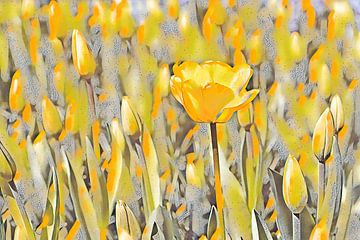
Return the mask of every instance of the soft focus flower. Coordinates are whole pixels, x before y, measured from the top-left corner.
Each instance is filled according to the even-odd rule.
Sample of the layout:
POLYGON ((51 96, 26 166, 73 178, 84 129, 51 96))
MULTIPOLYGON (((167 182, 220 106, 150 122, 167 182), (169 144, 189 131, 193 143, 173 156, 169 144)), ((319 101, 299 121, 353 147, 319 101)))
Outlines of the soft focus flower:
POLYGON ((200 64, 193 62, 185 62, 180 65, 175 64, 173 68, 174 74, 171 78, 170 83, 172 94, 184 107, 187 112, 192 119, 197 122, 227 122, 235 111, 242 109, 256 97, 259 91, 258 89, 247 91, 246 87, 252 74, 252 69, 246 64, 231 67, 225 63, 214 61, 210 61, 200 64))
POLYGON ((318 79, 318 87, 320 94, 326 98, 327 98, 330 96, 331 92, 331 88, 332 84, 331 79, 331 74, 328 66, 325 63, 321 65, 320 68, 318 79))
POLYGON ((342 102, 339 96, 337 94, 332 98, 330 109, 333 117, 335 129, 337 133, 338 132, 343 128, 344 124, 344 114, 343 109, 342 102))
POLYGON ((283 194, 284 200, 288 208, 290 209, 292 213, 300 213, 306 205, 308 198, 306 183, 299 164, 296 158, 291 155, 289 155, 284 168, 283 185, 283 194))
POLYGON ((94 58, 88 48, 86 40, 83 35, 79 30, 75 29, 74 28, 72 35, 72 52, 73 62, 76 69, 80 75, 84 76, 88 75, 92 75, 95 71, 96 65, 94 58))
POLYGON ((312 141, 312 145, 313 151, 315 155, 318 159, 320 161, 325 161, 329 155, 331 151, 333 139, 334 131, 334 125, 333 118, 331 112, 329 108, 327 108, 321 115, 316 124, 313 135, 312 141))
POLYGON ((122 99, 121 111, 121 115, 124 133, 130 136, 138 137, 140 135, 142 127, 141 123, 140 118, 131 101, 128 96, 124 96, 122 99))

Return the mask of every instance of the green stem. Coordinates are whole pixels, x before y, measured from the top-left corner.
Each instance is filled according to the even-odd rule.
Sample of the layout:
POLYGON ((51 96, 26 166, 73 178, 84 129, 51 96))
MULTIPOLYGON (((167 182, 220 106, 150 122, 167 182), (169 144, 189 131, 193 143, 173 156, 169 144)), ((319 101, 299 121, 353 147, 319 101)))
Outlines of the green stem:
POLYGON ((293 232, 293 240, 300 240, 301 238, 301 230, 300 215, 297 213, 293 213, 292 216, 293 232))
POLYGON ((220 224, 219 228, 222 239, 225 240, 225 236, 224 219, 223 211, 224 201, 221 186, 220 169, 220 165, 218 151, 217 135, 216 128, 216 123, 210 123, 211 133, 212 145, 213 157, 214 167, 215 185, 215 189, 216 201, 219 218, 220 224))
POLYGON ((317 220, 319 220, 320 216, 321 207, 323 202, 323 200, 325 193, 325 176, 326 174, 325 161, 319 161, 318 168, 319 173, 318 176, 318 195, 317 214, 317 220))

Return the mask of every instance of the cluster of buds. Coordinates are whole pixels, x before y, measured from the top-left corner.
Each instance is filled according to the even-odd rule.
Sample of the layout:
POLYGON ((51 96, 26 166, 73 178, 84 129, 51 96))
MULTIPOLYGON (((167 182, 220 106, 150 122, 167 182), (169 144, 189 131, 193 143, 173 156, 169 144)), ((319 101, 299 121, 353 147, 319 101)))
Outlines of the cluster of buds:
POLYGON ((340 97, 336 94, 332 99, 330 106, 330 108, 328 108, 322 113, 315 126, 312 141, 312 145, 313 151, 315 155, 320 162, 325 162, 330 155, 332 149, 333 137, 336 134, 343 128, 344 124, 344 115, 342 103, 340 97))

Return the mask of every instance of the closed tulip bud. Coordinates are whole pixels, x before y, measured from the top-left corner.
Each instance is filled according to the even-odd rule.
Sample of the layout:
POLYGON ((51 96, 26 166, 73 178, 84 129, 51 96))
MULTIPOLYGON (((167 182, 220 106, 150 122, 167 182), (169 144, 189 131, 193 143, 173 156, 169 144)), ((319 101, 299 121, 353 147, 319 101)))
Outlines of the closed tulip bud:
POLYGON ((128 96, 124 96, 122 99, 121 111, 121 115, 124 133, 135 138, 137 138, 140 136, 142 128, 140 118, 128 96))
POLYGON ((240 126, 246 129, 250 127, 250 126, 253 122, 254 116, 253 111, 253 107, 252 103, 248 103, 244 108, 237 111, 238 123, 239 121, 240 126))
POLYGON ((50 100, 47 96, 45 96, 42 101, 42 112, 43 124, 45 131, 49 134, 54 134, 58 133, 61 130, 62 126, 61 120, 58 111, 55 106, 50 100))
POLYGON ((339 96, 337 95, 335 95, 332 100, 331 103, 330 109, 334 120, 334 124, 336 132, 338 132, 343 128, 344 124, 344 114, 343 109, 342 102, 339 96))
POLYGON ((330 71, 328 66, 324 63, 325 64, 320 65, 320 70, 318 78, 318 86, 320 94, 326 98, 327 98, 330 96, 331 92, 331 76, 330 71))
POLYGON ((252 35, 249 40, 248 45, 249 58, 249 62, 254 65, 257 65, 262 61, 263 57, 263 50, 264 52, 262 38, 262 33, 260 29, 257 29, 252 35))
POLYGON ((77 106, 75 102, 74 101, 70 101, 67 107, 66 115, 65 120, 65 127, 66 131, 71 133, 74 134, 78 131, 78 123, 76 118, 77 118, 76 114, 77 110, 77 106))
POLYGON ((116 118, 114 118, 111 123, 110 128, 111 136, 113 141, 114 141, 120 146, 120 150, 123 152, 125 148, 125 141, 121 127, 118 119, 116 118))
POLYGON ((283 186, 283 194, 284 200, 287 206, 291 211, 292 213, 297 214, 301 213, 301 212, 306 205, 308 200, 308 197, 306 183, 299 164, 296 158, 291 155, 289 155, 284 167, 283 186))
POLYGON ((49 38, 52 39, 56 38, 58 34, 60 25, 61 17, 61 10, 57 2, 53 0, 49 3, 49 38))
POLYGON ((137 220, 135 216, 131 210, 122 200, 116 202, 116 227, 119 236, 128 236, 131 238, 118 238, 121 239, 140 239, 141 237, 141 232, 140 227, 137 220))
POLYGON ((295 61, 297 61, 301 60, 306 52, 305 45, 303 40, 299 34, 298 32, 292 32, 290 38, 290 46, 292 57, 293 57, 295 61))
POLYGON ((94 74, 96 66, 95 60, 90 51, 87 45, 86 39, 80 31, 76 29, 74 29, 72 35, 72 51, 73 63, 76 69, 80 75, 85 76, 94 74))
POLYGON ((9 93, 9 106, 11 111, 13 111, 17 112, 22 110, 25 104, 25 102, 23 94, 23 81, 20 70, 17 70, 14 74, 12 80, 9 93))
POLYGON ((312 144, 313 151, 315 155, 318 159, 319 161, 323 162, 327 159, 330 154, 332 146, 334 131, 334 125, 333 118, 331 112, 329 108, 327 108, 322 114, 318 120, 317 122, 313 133, 312 144))
POLYGON ((159 75, 159 80, 158 84, 160 88, 160 92, 162 97, 164 97, 168 95, 169 93, 169 87, 170 73, 168 64, 163 64, 162 66, 161 64, 159 75))
POLYGON ((35 12, 36 8, 35 4, 35 0, 23 0, 21 8, 22 16, 24 19, 28 19, 28 18, 32 17, 35 12))
POLYGON ((328 240, 329 238, 329 234, 326 226, 326 222, 323 220, 322 220, 317 224, 316 224, 311 233, 309 240, 328 240))
POLYGON ((202 185, 201 179, 199 175, 196 167, 194 163, 195 158, 195 154, 194 153, 190 153, 185 157, 187 158, 186 173, 186 182, 189 184, 197 187, 201 189, 202 185))
POLYGON ((64 62, 59 62, 54 68, 54 83, 55 87, 59 94, 63 95, 64 94, 65 78, 65 69, 64 62))

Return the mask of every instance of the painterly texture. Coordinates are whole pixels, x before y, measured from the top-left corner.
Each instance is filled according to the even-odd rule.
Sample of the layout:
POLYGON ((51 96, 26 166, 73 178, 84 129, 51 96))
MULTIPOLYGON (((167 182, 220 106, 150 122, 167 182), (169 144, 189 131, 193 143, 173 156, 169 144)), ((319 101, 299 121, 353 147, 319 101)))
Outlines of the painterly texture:
POLYGON ((358 83, 360 76, 360 6, 356 0, 138 0, 51 0, 2 0, 0 7, 0 239, 221 239, 225 230, 225 239, 293 239, 294 231, 302 239, 357 239, 360 228, 359 214, 360 156, 359 144, 360 130, 360 97, 358 83), (216 124, 217 148, 214 152, 209 122, 216 124), (213 152, 218 154, 219 169, 213 163, 213 152), (215 185, 221 186, 221 197, 217 198, 215 185))

